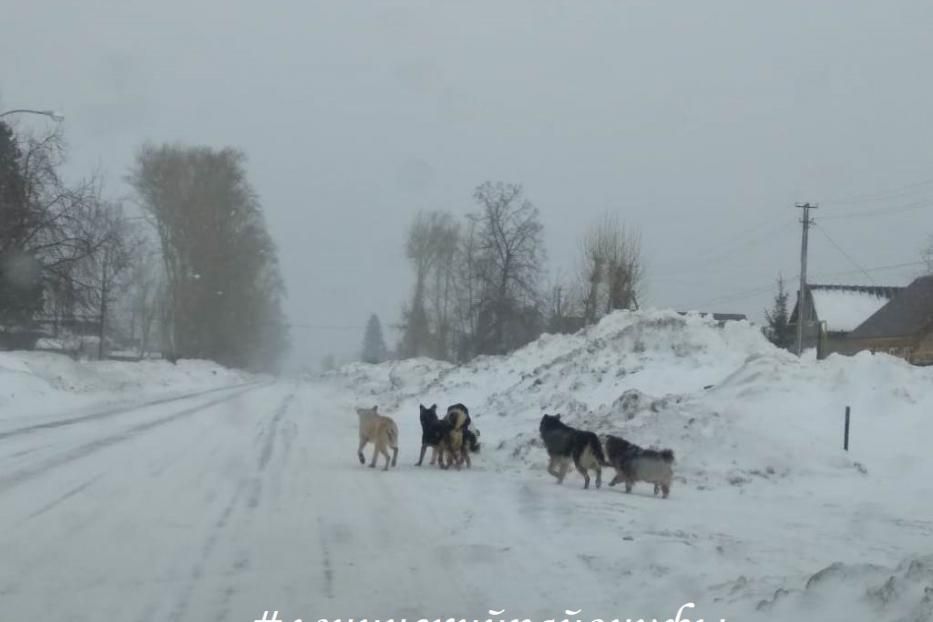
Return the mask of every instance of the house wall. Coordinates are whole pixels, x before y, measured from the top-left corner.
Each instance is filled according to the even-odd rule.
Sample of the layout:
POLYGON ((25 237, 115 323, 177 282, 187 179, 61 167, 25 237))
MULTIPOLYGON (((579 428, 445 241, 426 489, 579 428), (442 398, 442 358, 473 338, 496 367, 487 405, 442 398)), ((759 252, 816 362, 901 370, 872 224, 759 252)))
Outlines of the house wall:
POLYGON ((916 342, 911 357, 910 361, 915 364, 920 365, 929 365, 933 364, 933 331, 929 331, 916 342))
POLYGON ((862 351, 869 351, 875 353, 885 353, 911 361, 916 339, 912 337, 895 337, 891 338, 859 339, 846 339, 836 343, 836 352, 845 355, 853 355, 862 351))
POLYGON ((820 337, 817 347, 817 355, 819 359, 823 359, 833 353, 848 355, 855 354, 849 350, 849 342, 847 338, 848 333, 823 333, 820 337))

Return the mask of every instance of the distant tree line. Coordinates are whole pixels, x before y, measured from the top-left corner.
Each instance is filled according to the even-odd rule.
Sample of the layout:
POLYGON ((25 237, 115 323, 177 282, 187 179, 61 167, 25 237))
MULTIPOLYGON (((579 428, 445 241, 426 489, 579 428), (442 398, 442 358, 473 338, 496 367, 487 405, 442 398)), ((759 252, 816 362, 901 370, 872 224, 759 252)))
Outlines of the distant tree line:
POLYGON ((547 258, 540 215, 519 184, 487 181, 476 188, 473 195, 477 208, 461 220, 443 211, 420 212, 410 226, 405 249, 415 279, 410 296, 402 312, 398 356, 405 358, 425 356, 443 360, 464 361, 480 355, 507 353, 529 343, 545 332, 570 332, 599 321, 606 314, 619 309, 636 309, 644 277, 639 237, 609 215, 593 226, 581 243, 581 259, 573 278, 543 286, 547 258))
POLYGON ((140 357, 157 350, 172 358, 207 358, 230 366, 258 370, 275 370, 287 345, 287 326, 281 306, 284 293, 275 247, 267 231, 259 199, 246 179, 245 156, 236 150, 174 145, 142 147, 128 178, 144 213, 129 217, 122 202, 105 199, 100 182, 92 178, 68 185, 59 174, 66 154, 58 127, 41 135, 18 134, 10 124, 0 122, 0 347, 31 347, 28 337, 17 341, 17 335, 51 335, 88 334, 88 324, 95 326, 99 356, 111 345, 134 350, 140 357))

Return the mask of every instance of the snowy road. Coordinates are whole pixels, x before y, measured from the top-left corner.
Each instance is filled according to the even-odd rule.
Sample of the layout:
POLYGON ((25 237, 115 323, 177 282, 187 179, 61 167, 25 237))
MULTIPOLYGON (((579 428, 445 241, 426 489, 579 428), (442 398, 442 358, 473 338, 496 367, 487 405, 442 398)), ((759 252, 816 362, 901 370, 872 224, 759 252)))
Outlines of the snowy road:
POLYGON ((882 512, 864 511, 857 524, 844 500, 851 490, 817 497, 809 490, 776 489, 755 499, 731 489, 705 493, 682 485, 667 501, 611 489, 583 491, 576 476, 559 488, 542 473, 497 472, 480 455, 472 472, 448 472, 414 467, 419 442, 416 415, 399 420, 402 439, 398 470, 386 473, 362 467, 355 461, 356 423, 349 397, 321 387, 282 382, 215 391, 133 409, 54 416, 32 428, 8 419, 0 430, 0 601, 2 620, 250 622, 275 609, 282 619, 487 617, 490 609, 542 621, 581 608, 583 617, 673 617, 680 603, 698 602, 706 619, 720 619, 713 598, 770 595, 787 574, 812 572, 836 559, 888 561, 928 541, 932 525, 921 521, 901 527, 895 539, 882 512), (800 513, 801 503, 821 508, 807 523, 800 513), (811 545, 800 546, 803 531, 811 545))

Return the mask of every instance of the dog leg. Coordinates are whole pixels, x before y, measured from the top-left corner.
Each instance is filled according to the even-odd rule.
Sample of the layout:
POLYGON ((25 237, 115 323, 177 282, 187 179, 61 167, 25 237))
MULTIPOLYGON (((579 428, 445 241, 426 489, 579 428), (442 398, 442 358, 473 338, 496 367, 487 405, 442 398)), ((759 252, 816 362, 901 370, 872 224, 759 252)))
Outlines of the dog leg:
POLYGON ((437 460, 438 452, 437 446, 432 446, 432 456, 430 461, 430 465, 435 465, 437 460))
POLYGON ((667 484, 661 484, 662 496, 665 500, 666 499, 668 498, 670 490, 670 485, 668 482, 667 484))
POLYGON ((595 470, 596 470, 596 477, 595 486, 598 490, 601 486, 601 469, 597 466, 595 470))
POLYGON ((577 462, 575 465, 577 470, 584 478, 584 489, 588 489, 590 482, 590 478, 588 474, 587 469, 577 462))
POLYGON ((396 467, 397 465, 398 447, 393 447, 392 450, 393 448, 392 464, 391 462, 392 467, 396 467))
POLYGON ((654 486, 654 493, 653 491, 654 496, 657 496, 659 492, 660 486, 658 483, 655 483, 654 486))
POLYGON ((550 457, 549 462, 547 469, 548 473, 557 479, 560 479, 560 475, 556 468, 557 459, 553 457, 550 457))
POLYGON ((375 468, 377 460, 378 455, 383 451, 383 446, 381 441, 377 441, 374 443, 375 447, 372 459, 369 465, 370 468, 375 468))
POLYGON ((621 474, 617 472, 616 472, 615 476, 611 480, 608 485, 611 487, 613 487, 619 483, 622 479, 621 474))
POLYGON ((463 451, 463 457, 464 457, 467 468, 471 468, 471 462, 469 454, 469 448, 466 446, 464 446, 463 451))
POLYGON ((626 493, 630 493, 632 490, 634 481, 632 480, 628 480, 628 478, 625 482, 625 489, 626 493))
MULTIPOLYGON (((426 452, 427 446, 428 445, 422 445, 422 446, 419 459, 417 463, 416 462, 416 466, 421 466, 426 452)), ((431 464, 434 464, 433 459, 432 460, 431 464)))
POLYGON ((389 471, 390 462, 391 458, 386 445, 382 445, 381 450, 382 455, 385 457, 385 465, 383 471, 389 471))
POLYGON ((368 442, 366 438, 360 438, 360 444, 358 450, 358 457, 361 465, 365 465, 365 458, 363 452, 363 450, 368 442))
POLYGON ((569 468, 569 460, 561 460, 558 478, 558 483, 561 485, 563 481, 569 468))

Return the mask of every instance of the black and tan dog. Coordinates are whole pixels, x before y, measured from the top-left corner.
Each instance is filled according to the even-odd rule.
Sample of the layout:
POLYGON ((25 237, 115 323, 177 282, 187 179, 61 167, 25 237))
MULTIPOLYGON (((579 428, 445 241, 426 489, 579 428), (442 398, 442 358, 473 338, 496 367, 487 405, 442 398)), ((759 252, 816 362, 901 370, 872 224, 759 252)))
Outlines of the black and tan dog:
POLYGON ((656 450, 643 448, 622 438, 607 434, 605 446, 610 465, 616 469, 616 475, 608 485, 613 486, 620 482, 624 482, 626 492, 631 492, 633 485, 640 480, 654 485, 654 494, 662 493, 663 498, 667 498, 670 491, 673 473, 674 454, 671 449, 656 450))
POLYGON ((558 483, 562 483, 571 461, 584 478, 584 488, 588 488, 591 480, 587 470, 594 470, 596 474, 595 487, 599 488, 601 484, 601 466, 608 466, 598 437, 595 433, 576 429, 560 421, 560 415, 553 415, 544 414, 539 425, 539 433, 550 457, 548 472, 556 478, 558 483))
POLYGON ((451 425, 446 419, 440 420, 436 412, 436 403, 427 409, 422 403, 420 407, 420 421, 422 429, 422 444, 420 456, 416 466, 421 466, 426 452, 429 446, 432 450, 431 465, 436 464, 439 452, 441 462, 440 466, 444 467, 443 460, 443 448, 452 429, 451 425))

